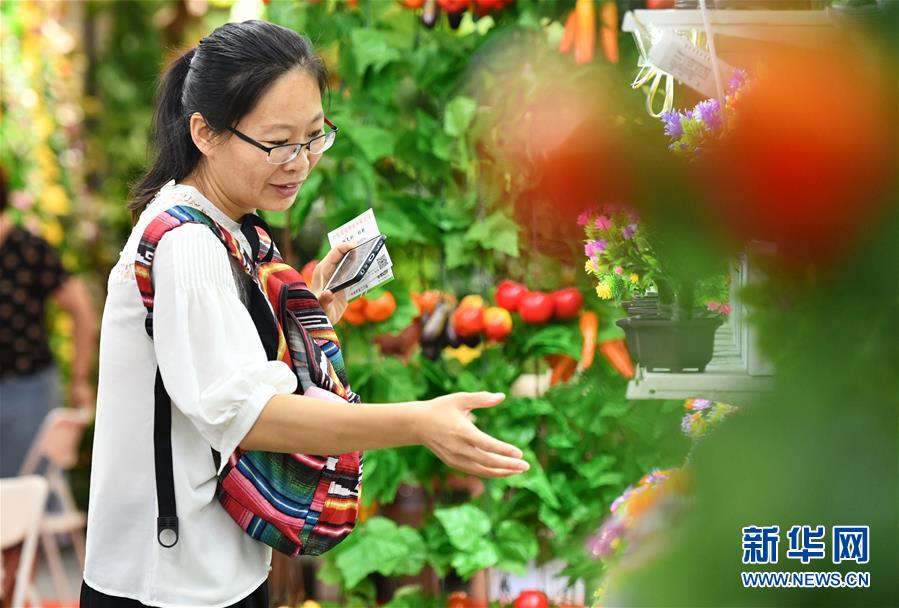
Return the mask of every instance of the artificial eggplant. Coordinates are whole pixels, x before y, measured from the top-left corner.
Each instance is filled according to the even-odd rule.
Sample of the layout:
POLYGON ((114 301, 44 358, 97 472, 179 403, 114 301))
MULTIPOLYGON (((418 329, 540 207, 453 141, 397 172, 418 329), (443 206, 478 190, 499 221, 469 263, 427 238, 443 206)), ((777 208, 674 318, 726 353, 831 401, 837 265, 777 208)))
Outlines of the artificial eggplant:
POLYGON ((422 323, 422 331, 421 342, 423 346, 437 343, 444 333, 452 308, 447 302, 439 302, 435 307, 433 312, 425 319, 423 316, 422 323))

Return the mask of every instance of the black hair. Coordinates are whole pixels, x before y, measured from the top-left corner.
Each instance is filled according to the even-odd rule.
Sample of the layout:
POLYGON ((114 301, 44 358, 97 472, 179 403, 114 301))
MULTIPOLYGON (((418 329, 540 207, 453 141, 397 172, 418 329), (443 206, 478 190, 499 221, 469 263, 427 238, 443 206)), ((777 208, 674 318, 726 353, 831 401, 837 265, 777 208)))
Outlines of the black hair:
POLYGON ((203 155, 192 141, 189 127, 191 114, 199 112, 214 132, 223 132, 252 110, 260 98, 279 77, 297 67, 305 69, 315 78, 323 95, 327 87, 327 73, 324 63, 315 52, 308 38, 289 29, 264 21, 252 20, 238 23, 228 23, 217 28, 193 49, 189 50, 171 63, 161 79, 158 89, 152 136, 154 159, 152 166, 132 190, 129 205, 134 222, 163 185, 172 179, 180 181, 194 170, 203 155))

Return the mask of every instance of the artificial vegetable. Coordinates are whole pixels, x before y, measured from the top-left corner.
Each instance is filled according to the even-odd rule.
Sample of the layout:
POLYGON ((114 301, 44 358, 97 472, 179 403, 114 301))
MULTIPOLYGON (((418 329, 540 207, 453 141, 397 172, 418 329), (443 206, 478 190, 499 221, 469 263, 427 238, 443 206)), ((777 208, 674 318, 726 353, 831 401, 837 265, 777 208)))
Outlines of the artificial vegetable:
POLYGON ((593 59, 595 44, 595 33, 596 25, 594 4, 594 0, 578 0, 575 9, 576 19, 575 62, 579 64, 589 63, 593 59))
POLYGON ((625 378, 630 379, 634 377, 635 373, 635 369, 633 361, 627 348, 625 339, 619 339, 609 340, 603 341, 600 345, 600 351, 613 367, 625 378))
POLYGON ((583 339, 581 358, 581 365, 583 369, 589 368, 592 364, 594 359, 598 332, 598 317, 595 312, 589 311, 584 311, 581 315, 579 324, 583 339))
POLYGON ((600 12, 600 39, 603 52, 607 60, 617 64, 619 60, 618 31, 619 26, 618 9, 616 2, 607 0, 601 5, 600 12))
POLYGON ((546 293, 536 291, 530 292, 523 296, 520 302, 518 311, 523 320, 528 323, 537 324, 543 324, 550 320, 554 310, 552 298, 546 293))

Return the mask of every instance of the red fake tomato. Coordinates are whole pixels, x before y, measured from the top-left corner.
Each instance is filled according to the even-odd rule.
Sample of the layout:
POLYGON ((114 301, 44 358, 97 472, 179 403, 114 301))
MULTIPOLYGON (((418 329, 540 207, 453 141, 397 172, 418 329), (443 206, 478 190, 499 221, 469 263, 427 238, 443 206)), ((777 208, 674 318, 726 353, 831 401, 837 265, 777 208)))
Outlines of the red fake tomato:
POLYGON ((505 309, 500 307, 488 307, 484 313, 484 331, 489 340, 494 341, 503 341, 510 333, 512 329, 513 323, 510 313, 505 309))
POLYGON ((468 0, 436 0, 441 9, 448 13, 454 13, 463 11, 467 8, 469 4, 468 0))
POLYGON ((364 324, 366 320, 366 315, 367 301, 364 296, 350 302, 344 312, 342 319, 343 320, 352 325, 358 326, 364 324))
POLYGON ((373 323, 377 323, 385 321, 391 317, 396 309, 397 305, 394 297, 390 292, 386 292, 378 298, 368 301, 364 312, 366 320, 373 323))
POLYGON ((453 317, 454 327, 457 335, 462 338, 472 337, 480 333, 484 328, 484 309, 479 307, 468 306, 464 306, 457 309, 454 313, 453 317))
POLYGON ((550 320, 553 314, 554 306, 552 297, 546 293, 540 292, 530 292, 525 295, 521 299, 518 312, 526 323, 541 324, 550 320))
POLYGON ((669 9, 673 8, 674 4, 674 0, 646 0, 646 9, 669 9))
POLYGON ((517 311, 522 297, 528 290, 522 285, 510 280, 504 280, 497 286, 494 297, 496 305, 511 312, 517 311))
POLYGON ((313 273, 318 264, 318 260, 311 260, 303 267, 301 273, 303 280, 308 286, 312 286, 313 273))
POLYGON ((424 4, 424 0, 401 0, 401 4, 408 9, 417 9, 422 8, 423 4, 424 4))
POLYGON ((536 590, 523 590, 516 599, 513 605, 514 608, 549 608, 549 602, 547 597, 543 592, 536 590))
POLYGON ((447 600, 446 608, 470 608, 471 603, 466 593, 461 591, 457 591, 450 594, 447 600))
POLYGON ((582 294, 575 288, 566 288, 555 292, 552 296, 554 304, 554 313, 556 318, 561 319, 569 319, 577 317, 583 302, 582 294))

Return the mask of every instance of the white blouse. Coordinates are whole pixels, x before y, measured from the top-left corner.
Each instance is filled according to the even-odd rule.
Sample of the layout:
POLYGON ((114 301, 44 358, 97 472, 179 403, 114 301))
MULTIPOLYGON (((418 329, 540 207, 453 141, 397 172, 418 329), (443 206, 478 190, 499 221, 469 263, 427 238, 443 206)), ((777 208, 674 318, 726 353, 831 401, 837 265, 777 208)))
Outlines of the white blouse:
POLYGON ((166 234, 160 241, 153 265, 155 292, 153 341, 144 330, 145 311, 132 271, 138 243, 150 219, 176 204, 199 208, 233 233, 247 252, 250 248, 238 225, 192 187, 169 182, 143 213, 110 274, 101 330, 98 392, 89 502, 85 582, 97 591, 162 607, 219 607, 233 604, 253 592, 269 576, 271 549, 247 535, 228 515, 215 497, 216 477, 210 446, 220 453, 224 464, 255 422, 264 406, 276 394, 294 392, 298 379, 284 362, 268 360, 244 301, 248 279, 212 232, 205 225, 184 225, 166 234), (172 401, 172 443, 179 540, 171 549, 159 545, 156 534, 157 501, 155 486, 153 433, 155 373, 158 365, 172 401))

